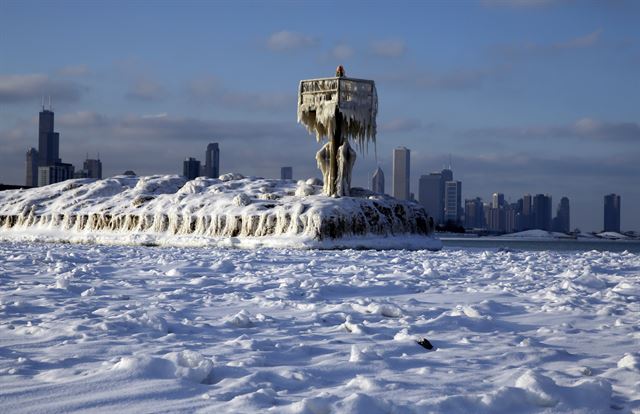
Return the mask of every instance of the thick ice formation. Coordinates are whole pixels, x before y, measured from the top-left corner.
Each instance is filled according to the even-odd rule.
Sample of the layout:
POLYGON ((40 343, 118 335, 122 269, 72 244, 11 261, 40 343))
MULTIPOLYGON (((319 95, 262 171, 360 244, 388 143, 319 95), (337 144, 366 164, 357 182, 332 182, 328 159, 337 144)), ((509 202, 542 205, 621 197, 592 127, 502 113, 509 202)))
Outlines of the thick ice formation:
POLYGON ((430 236, 432 229, 424 209, 415 203, 402 201, 360 189, 352 189, 353 197, 332 198, 320 195, 322 189, 317 180, 300 181, 245 178, 236 174, 226 174, 217 179, 201 178, 189 181, 179 176, 158 176, 140 177, 118 176, 103 180, 77 179, 35 189, 0 192, 0 235, 24 236, 25 234, 83 241, 111 241, 130 243, 220 245, 247 247, 264 246, 320 248, 353 247, 439 249, 442 243, 430 236))
POLYGON ((376 121, 378 102, 375 84, 371 81, 346 78, 327 78, 301 81, 298 96, 298 122, 303 124, 311 134, 314 134, 319 143, 324 138, 332 135, 335 129, 335 121, 336 109, 342 116, 342 130, 343 137, 353 139, 361 150, 365 148, 368 142, 375 142, 377 126, 376 121))

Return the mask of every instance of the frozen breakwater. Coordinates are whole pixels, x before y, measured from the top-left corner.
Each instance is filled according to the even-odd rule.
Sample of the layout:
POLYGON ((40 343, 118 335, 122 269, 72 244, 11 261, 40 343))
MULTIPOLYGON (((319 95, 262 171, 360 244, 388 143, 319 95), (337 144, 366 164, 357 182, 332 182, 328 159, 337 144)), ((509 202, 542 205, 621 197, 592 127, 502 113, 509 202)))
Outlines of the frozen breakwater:
POLYGON ((640 255, 624 252, 505 252, 477 249, 444 249, 438 252, 258 249, 254 250, 0 242, 0 400, 3 413, 119 412, 356 413, 637 413, 640 409, 640 307, 640 255), (430 352, 415 342, 426 337, 436 348, 430 352))
POLYGON ((250 247, 258 246, 335 248, 339 247, 441 249, 441 242, 431 236, 433 230, 424 209, 416 203, 402 201, 360 189, 352 189, 352 197, 333 198, 321 195, 322 185, 315 180, 300 181, 245 178, 236 174, 226 174, 217 179, 200 178, 190 181, 178 176, 127 177, 119 176, 103 180, 79 179, 32 189, 0 192, 0 237, 11 238, 142 244, 212 245, 250 247))

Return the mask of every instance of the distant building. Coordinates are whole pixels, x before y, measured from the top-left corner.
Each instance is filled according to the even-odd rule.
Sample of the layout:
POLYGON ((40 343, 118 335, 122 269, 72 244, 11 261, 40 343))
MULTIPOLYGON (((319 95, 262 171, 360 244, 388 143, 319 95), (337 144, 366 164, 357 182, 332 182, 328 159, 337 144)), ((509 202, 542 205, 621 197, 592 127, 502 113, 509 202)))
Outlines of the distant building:
POLYGON ((123 172, 123 175, 128 176, 137 176, 137 174, 132 170, 125 170, 127 171, 123 172))
POLYGON ((64 181, 70 179, 74 178, 74 167, 72 164, 62 163, 55 163, 55 164, 46 166, 42 166, 38 168, 38 186, 44 186, 64 181))
POLYGON ((468 229, 479 229, 485 227, 484 218, 484 211, 483 204, 481 198, 477 197, 477 198, 465 200, 464 217, 465 215, 464 227, 468 229))
POLYGON ((451 221, 458 224, 462 216, 461 197, 461 181, 447 181, 445 184, 445 205, 444 216, 445 222, 451 221))
POLYGON ((36 187, 38 184, 38 151, 34 148, 30 148, 26 154, 26 178, 25 185, 31 187, 36 187))
POLYGON ((452 181, 453 181, 453 172, 451 169, 451 167, 447 168, 444 168, 440 173, 442 177, 443 182, 452 181))
POLYGON ((376 193, 380 194, 384 194, 385 190, 385 181, 384 174, 381 168, 379 166, 374 172, 371 179, 371 190, 376 193))
POLYGON ((569 199, 566 197, 562 197, 556 211, 556 216, 553 220, 552 225, 552 230, 557 232, 570 233, 570 208, 569 199))
POLYGON ((621 203, 621 199, 620 195, 614 194, 609 194, 604 197, 604 231, 616 232, 620 232, 621 203))
POLYGON ((209 143, 206 150, 205 158, 204 175, 210 178, 218 178, 220 175, 220 162, 219 158, 220 152, 218 143, 209 143))
POLYGON ((532 196, 529 194, 525 194, 522 199, 522 204, 520 225, 519 230, 522 231, 532 229, 534 224, 533 221, 532 196))
POLYGON ((281 167, 281 171, 280 178, 283 180, 291 180, 293 177, 293 171, 292 167, 288 166, 284 167, 281 167))
POLYGON ((192 180, 196 178, 200 175, 200 161, 194 158, 190 157, 183 162, 183 176, 187 178, 188 180, 192 180))
POLYGON ((87 177, 88 178, 102 179, 102 164, 100 159, 87 159, 83 162, 83 170, 86 171, 87 177))
POLYGON ((39 126, 38 167, 53 165, 61 162, 59 155, 59 134, 54 131, 54 111, 43 109, 39 114, 39 126))
POLYGON ((537 229, 549 231, 551 230, 552 202, 552 198, 548 195, 538 194, 533 197, 532 212, 533 210, 533 223, 532 228, 537 229))
POLYGON ((506 203, 503 208, 505 212, 504 232, 511 233, 517 231, 518 209, 519 208, 518 203, 511 203, 513 204, 506 203))
POLYGON ((504 207, 505 203, 504 193, 494 193, 492 196, 492 206, 493 208, 497 208, 504 207))
POLYGON ((422 175, 419 180, 418 202, 424 207, 426 211, 434 220, 436 224, 444 224, 444 182, 441 173, 431 173, 427 175, 422 175))
POLYGON ((399 147, 394 149, 393 156, 393 174, 392 189, 393 197, 403 200, 410 200, 410 150, 404 147, 399 147))

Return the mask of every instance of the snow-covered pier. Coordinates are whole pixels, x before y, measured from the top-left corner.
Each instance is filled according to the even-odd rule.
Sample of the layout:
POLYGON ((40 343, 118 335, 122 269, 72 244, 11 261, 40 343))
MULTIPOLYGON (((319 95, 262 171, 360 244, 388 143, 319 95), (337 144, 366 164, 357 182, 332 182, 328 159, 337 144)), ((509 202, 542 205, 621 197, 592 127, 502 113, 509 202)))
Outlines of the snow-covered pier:
POLYGON ((131 243, 137 244, 222 245, 242 247, 270 246, 312 248, 405 248, 438 250, 441 242, 431 237, 432 225, 423 208, 415 203, 403 201, 361 189, 353 189, 351 197, 329 197, 322 195, 322 184, 317 180, 300 181, 245 178, 236 174, 228 174, 216 179, 199 178, 191 181, 179 176, 159 176, 139 177, 119 176, 103 180, 79 179, 35 189, 0 192, 0 237, 33 237, 59 240, 131 243))

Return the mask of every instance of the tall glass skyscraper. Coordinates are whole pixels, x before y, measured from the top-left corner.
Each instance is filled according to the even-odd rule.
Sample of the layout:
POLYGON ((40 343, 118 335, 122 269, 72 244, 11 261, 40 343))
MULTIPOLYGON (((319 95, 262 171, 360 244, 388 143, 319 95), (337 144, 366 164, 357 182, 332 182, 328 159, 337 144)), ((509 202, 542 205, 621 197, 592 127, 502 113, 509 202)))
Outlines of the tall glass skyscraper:
POLYGON ((392 192, 394 197, 403 200, 409 200, 411 195, 410 194, 410 150, 404 147, 399 147, 394 149, 393 156, 393 173, 392 192))
POLYGON ((609 194, 604 197, 604 231, 620 232, 620 223, 621 199, 620 195, 614 194, 609 194))

